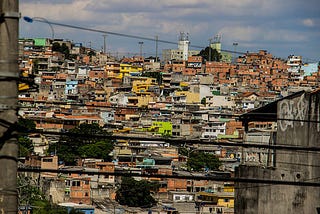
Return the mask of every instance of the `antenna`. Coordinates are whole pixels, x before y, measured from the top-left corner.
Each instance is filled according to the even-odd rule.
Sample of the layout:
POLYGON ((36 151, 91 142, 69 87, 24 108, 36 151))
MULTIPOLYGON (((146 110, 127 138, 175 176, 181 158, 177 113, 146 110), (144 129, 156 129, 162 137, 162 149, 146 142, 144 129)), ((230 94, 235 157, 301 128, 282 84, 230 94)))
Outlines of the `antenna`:
POLYGON ((221 36, 222 35, 218 34, 214 36, 214 43, 220 43, 221 41, 221 36))

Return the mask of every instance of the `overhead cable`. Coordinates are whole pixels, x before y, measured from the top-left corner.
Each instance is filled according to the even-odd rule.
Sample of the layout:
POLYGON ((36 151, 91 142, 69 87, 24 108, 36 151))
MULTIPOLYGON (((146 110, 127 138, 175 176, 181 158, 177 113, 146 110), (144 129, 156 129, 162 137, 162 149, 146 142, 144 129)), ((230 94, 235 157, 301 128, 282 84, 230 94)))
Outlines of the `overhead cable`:
POLYGON ((156 178, 169 178, 182 179, 199 180, 203 180, 222 181, 229 182, 252 183, 256 183, 273 184, 284 185, 303 186, 307 186, 320 187, 320 182, 313 182, 297 181, 275 180, 248 178, 230 177, 230 178, 218 176, 206 175, 192 175, 180 175, 176 174, 170 175, 158 174, 140 173, 136 173, 128 171, 124 172, 103 172, 79 170, 63 169, 50 169, 28 168, 23 168, 19 167, 17 171, 24 172, 40 172, 38 173, 45 172, 56 173, 67 174, 71 173, 92 175, 119 176, 135 177, 156 178))

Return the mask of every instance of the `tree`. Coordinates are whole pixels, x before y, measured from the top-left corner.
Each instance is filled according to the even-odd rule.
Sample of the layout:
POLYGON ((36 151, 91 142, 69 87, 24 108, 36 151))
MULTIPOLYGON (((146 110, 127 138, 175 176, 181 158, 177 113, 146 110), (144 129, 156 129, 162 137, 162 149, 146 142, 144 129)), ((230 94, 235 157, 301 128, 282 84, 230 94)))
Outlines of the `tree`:
POLYGON ((19 118, 18 122, 18 126, 21 131, 30 131, 35 130, 36 126, 36 123, 33 121, 29 119, 21 118, 19 118))
POLYGON ((33 130, 35 130, 36 126, 35 122, 31 120, 23 118, 19 118, 18 123, 17 121, 18 129, 20 132, 18 137, 19 151, 19 157, 24 157, 30 155, 34 150, 33 142, 30 139, 27 132, 29 132, 33 130))
POLYGON ((32 140, 27 136, 20 136, 18 137, 19 151, 19 157, 25 157, 30 155, 34 150, 34 148, 32 140))
POLYGON ((62 137, 61 138, 58 143, 49 145, 48 153, 56 152, 59 157, 59 160, 62 160, 65 164, 70 165, 74 165, 77 159, 82 157, 87 157, 100 158, 106 160, 106 161, 111 159, 108 155, 113 149, 113 145, 112 141, 107 138, 111 135, 97 124, 88 124, 84 123, 68 131, 70 135, 62 137))
MULTIPOLYGON (((52 205, 47 201, 43 202, 45 203, 35 203, 34 207, 32 211, 33 214, 69 214, 72 212, 68 212, 67 208, 59 206, 54 204, 52 205)), ((81 214, 83 214, 82 211, 81 214)))
POLYGON ((130 177, 123 177, 122 179, 121 186, 116 192, 116 200, 118 203, 122 205, 126 205, 132 207, 151 207, 156 204, 156 203, 155 199, 151 196, 151 192, 150 192, 153 187, 153 185, 147 181, 145 180, 137 181, 130 177))
POLYGON ((60 43, 56 42, 52 44, 52 51, 56 51, 61 53, 64 54, 66 59, 70 59, 70 51, 68 47, 65 43, 61 43, 63 44, 61 46, 60 43))
POLYGON ((40 190, 39 186, 34 181, 31 177, 25 177, 21 175, 20 174, 17 180, 18 184, 18 195, 19 203, 20 205, 24 205, 28 207, 30 206, 32 209, 32 213, 35 214, 68 214, 68 212, 66 208, 60 207, 57 205, 53 205, 47 200, 46 200, 44 195, 40 190))
POLYGON ((206 105, 206 97, 203 97, 201 100, 201 105, 202 103, 205 107, 206 105))
POLYGON ((70 53, 70 51, 68 47, 65 43, 62 43, 60 50, 60 52, 64 54, 66 59, 69 59, 70 53))
POLYGON ((205 169, 206 168, 212 170, 218 170, 221 163, 219 159, 219 158, 212 154, 201 152, 195 152, 197 151, 188 154, 191 156, 188 158, 187 164, 188 168, 193 170, 196 171, 201 171, 205 169))
MULTIPOLYGON (((19 156, 22 157, 26 156, 31 153, 33 152, 33 145, 31 140, 29 139, 27 131, 28 132, 34 130, 35 130, 36 125, 34 121, 28 119, 20 118, 19 117, 17 124, 17 128, 19 132, 20 132, 18 136, 19 152, 19 156)), ((1 141, 0 144, 0 149, 1 149, 5 141, 1 141)))
POLYGON ((109 154, 113 149, 112 143, 111 145, 109 141, 98 141, 97 143, 85 145, 81 147, 78 149, 80 154, 82 155, 82 157, 101 158, 105 160, 106 161, 111 161, 112 159, 109 155, 109 154))
POLYGON ((61 49, 60 43, 56 42, 52 44, 52 51, 55 51, 60 52, 61 51, 60 47, 61 49))
POLYGON ((205 49, 202 49, 198 55, 198 56, 202 56, 204 60, 209 61, 215 61, 219 62, 220 61, 222 57, 220 53, 217 50, 210 47, 206 47, 205 49))
POLYGON ((184 156, 188 156, 188 149, 184 147, 179 147, 178 152, 180 154, 184 156))

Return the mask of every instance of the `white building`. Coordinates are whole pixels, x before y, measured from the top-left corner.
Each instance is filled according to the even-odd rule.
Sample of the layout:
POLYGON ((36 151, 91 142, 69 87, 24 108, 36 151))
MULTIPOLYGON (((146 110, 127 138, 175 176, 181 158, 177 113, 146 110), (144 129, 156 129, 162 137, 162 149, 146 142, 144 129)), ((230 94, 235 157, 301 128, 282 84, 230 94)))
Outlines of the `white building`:
POLYGON ((188 34, 186 34, 183 32, 181 32, 180 35, 178 43, 178 49, 164 49, 162 53, 163 61, 166 62, 173 60, 176 60, 187 61, 189 55, 190 56, 199 54, 200 51, 196 50, 189 50, 189 46, 190 42, 188 36, 188 34))
POLYGON ((224 122, 220 122, 216 121, 218 122, 210 122, 206 124, 203 128, 203 133, 202 131, 201 138, 204 139, 217 139, 218 137, 218 135, 225 135, 226 133, 226 123, 224 122))

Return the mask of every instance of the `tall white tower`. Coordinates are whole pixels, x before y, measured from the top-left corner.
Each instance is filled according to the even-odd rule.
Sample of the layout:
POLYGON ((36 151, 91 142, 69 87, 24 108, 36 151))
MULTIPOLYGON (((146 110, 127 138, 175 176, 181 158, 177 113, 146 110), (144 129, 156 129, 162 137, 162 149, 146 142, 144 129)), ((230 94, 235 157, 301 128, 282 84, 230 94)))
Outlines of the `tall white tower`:
POLYGON ((184 33, 185 32, 180 32, 179 40, 178 44, 178 48, 181 52, 182 50, 182 58, 183 60, 187 60, 188 59, 188 55, 189 47, 190 42, 188 38, 188 34, 184 33))

